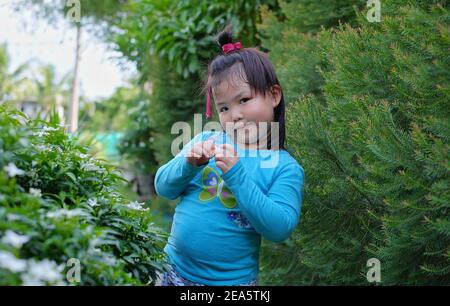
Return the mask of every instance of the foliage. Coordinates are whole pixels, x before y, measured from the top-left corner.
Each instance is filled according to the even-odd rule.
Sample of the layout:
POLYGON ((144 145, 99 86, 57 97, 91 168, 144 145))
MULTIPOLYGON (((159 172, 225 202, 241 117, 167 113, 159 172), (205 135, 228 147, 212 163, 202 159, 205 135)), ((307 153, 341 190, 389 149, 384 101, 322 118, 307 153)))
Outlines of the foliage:
POLYGON ((78 144, 76 139, 67 135, 53 115, 48 122, 40 120, 29 120, 19 112, 7 110, 1 106, 0 114, 0 284, 66 284, 64 274, 72 266, 65 266, 70 258, 77 258, 81 264, 81 284, 148 284, 155 280, 156 272, 164 269, 164 256, 162 250, 166 236, 162 231, 155 227, 148 211, 137 202, 129 203, 117 190, 123 180, 113 167, 100 160, 95 159, 88 154, 88 148, 78 144))
POLYGON ((206 62, 220 51, 215 41, 215 34, 227 24, 230 24, 235 32, 240 34, 245 46, 255 45, 256 24, 259 20, 258 9, 263 3, 273 8, 277 6, 276 1, 271 0, 233 1, 217 0, 208 2, 195 0, 167 1, 141 0, 130 4, 126 20, 116 25, 119 31, 112 34, 110 40, 116 45, 116 49, 136 63, 139 71, 143 73, 144 78, 148 73, 150 68, 148 54, 159 57, 169 64, 172 70, 185 78, 204 73, 206 62))
POLYGON ((294 247, 280 247, 279 253, 266 250, 262 266, 279 265, 278 274, 271 282, 278 283, 286 279, 286 284, 366 284, 367 260, 374 257, 381 261, 381 278, 383 284, 448 284, 450 280, 449 250, 450 244, 448 196, 449 184, 449 113, 448 109, 450 75, 448 71, 449 13, 446 1, 425 2, 421 1, 383 1, 382 23, 368 23, 364 10, 355 17, 357 27, 344 25, 310 34, 292 19, 281 24, 269 13, 262 27, 268 34, 268 42, 283 37, 271 56, 278 63, 289 51, 292 55, 281 66, 282 81, 294 92, 288 110, 288 144, 306 170, 306 185, 301 221, 297 231, 294 247), (278 255, 290 254, 286 264, 274 260, 278 255), (293 259, 296 266, 295 270, 289 268, 293 259), (289 77, 297 73, 298 78, 289 77))

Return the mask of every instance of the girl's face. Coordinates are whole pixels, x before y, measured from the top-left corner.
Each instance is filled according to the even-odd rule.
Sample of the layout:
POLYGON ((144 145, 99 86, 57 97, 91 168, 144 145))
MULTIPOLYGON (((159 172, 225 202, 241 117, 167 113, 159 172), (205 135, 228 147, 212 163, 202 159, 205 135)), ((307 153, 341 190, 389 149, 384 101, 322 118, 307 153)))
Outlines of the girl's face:
POLYGON ((216 109, 219 115, 219 119, 223 129, 239 144, 246 148, 263 149, 267 138, 270 137, 270 130, 271 124, 274 120, 274 108, 281 102, 281 89, 279 85, 274 85, 271 91, 264 96, 259 94, 255 95, 248 84, 240 80, 234 80, 233 83, 226 81, 222 82, 213 91, 213 95, 216 109), (257 142, 259 138, 259 145, 257 142), (265 131, 260 129, 266 129, 265 131))

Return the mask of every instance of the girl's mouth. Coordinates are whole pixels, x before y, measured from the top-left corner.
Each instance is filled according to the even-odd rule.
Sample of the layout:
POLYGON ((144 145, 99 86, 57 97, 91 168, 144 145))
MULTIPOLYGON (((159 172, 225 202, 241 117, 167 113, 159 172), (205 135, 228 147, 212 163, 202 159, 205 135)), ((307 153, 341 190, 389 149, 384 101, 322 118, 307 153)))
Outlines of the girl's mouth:
POLYGON ((235 124, 234 127, 235 130, 238 130, 249 126, 252 123, 245 123, 239 122, 235 124))
POLYGON ((244 127, 245 127, 246 124, 242 123, 243 122, 239 122, 235 124, 234 127, 235 130, 240 129, 244 127))

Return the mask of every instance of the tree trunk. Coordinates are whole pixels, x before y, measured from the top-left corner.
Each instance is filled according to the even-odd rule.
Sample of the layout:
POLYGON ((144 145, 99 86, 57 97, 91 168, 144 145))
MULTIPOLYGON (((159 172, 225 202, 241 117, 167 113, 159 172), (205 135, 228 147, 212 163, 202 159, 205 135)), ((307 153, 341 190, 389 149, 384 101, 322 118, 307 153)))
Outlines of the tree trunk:
POLYGON ((78 127, 79 100, 79 67, 81 59, 81 25, 77 26, 76 50, 76 54, 74 72, 74 76, 72 90, 72 98, 70 110, 70 132, 73 133, 77 131, 78 127))
POLYGON ((137 192, 139 196, 139 201, 146 201, 151 198, 155 196, 154 184, 154 180, 153 175, 149 174, 137 174, 137 192))
POLYGON ((62 104, 62 96, 59 94, 57 94, 55 98, 56 110, 57 113, 61 124, 65 124, 64 109, 63 105, 62 104))

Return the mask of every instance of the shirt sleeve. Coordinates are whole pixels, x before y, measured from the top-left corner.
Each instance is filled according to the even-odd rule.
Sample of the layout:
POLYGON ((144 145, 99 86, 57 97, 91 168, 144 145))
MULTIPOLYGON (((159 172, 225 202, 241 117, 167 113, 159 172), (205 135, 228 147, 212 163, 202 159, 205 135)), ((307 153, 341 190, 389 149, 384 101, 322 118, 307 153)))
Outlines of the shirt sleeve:
POLYGON ((296 163, 290 163, 284 166, 279 172, 268 192, 265 195, 247 172, 240 160, 228 171, 222 176, 226 184, 238 201, 240 209, 250 222, 257 232, 270 241, 281 242, 288 238, 295 228, 298 223, 300 216, 304 178, 304 172, 301 166, 296 163))
POLYGON ((188 184, 200 170, 204 168, 207 164, 196 167, 187 162, 186 157, 187 152, 196 143, 202 141, 205 136, 205 133, 199 133, 187 144, 183 148, 174 158, 164 165, 159 168, 155 176, 154 184, 156 193, 160 196, 172 200, 177 199, 182 193, 188 184))

